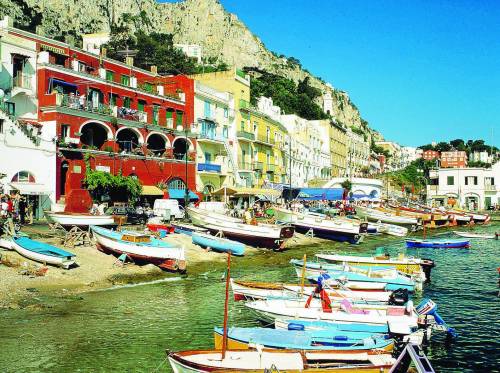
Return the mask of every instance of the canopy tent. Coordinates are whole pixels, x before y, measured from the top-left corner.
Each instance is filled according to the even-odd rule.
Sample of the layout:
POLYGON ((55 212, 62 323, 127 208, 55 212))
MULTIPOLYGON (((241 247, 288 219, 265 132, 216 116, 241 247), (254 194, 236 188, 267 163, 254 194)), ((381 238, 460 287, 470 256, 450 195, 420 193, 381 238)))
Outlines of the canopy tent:
MULTIPOLYGON (((168 191, 168 195, 170 199, 175 199, 184 200, 186 194, 185 189, 177 189, 169 188, 168 191)), ((199 196, 195 193, 193 191, 189 190, 189 199, 192 200, 198 200, 199 196)))
POLYGON ((299 193, 296 199, 305 200, 310 200, 308 201, 317 200, 343 200, 344 188, 301 188, 299 193))
POLYGON ((69 93, 73 92, 74 93, 78 90, 78 86, 76 84, 70 83, 60 79, 50 77, 49 80, 48 89, 48 93, 52 93, 51 92, 56 86, 60 86, 62 89, 64 93, 69 93))
POLYGON ((23 195, 46 195, 50 194, 50 192, 48 188, 43 184, 34 183, 28 182, 11 182, 9 185, 23 195))
POLYGON ((164 192, 162 190, 155 186, 149 185, 143 185, 141 195, 148 196, 163 196, 164 194, 164 192))

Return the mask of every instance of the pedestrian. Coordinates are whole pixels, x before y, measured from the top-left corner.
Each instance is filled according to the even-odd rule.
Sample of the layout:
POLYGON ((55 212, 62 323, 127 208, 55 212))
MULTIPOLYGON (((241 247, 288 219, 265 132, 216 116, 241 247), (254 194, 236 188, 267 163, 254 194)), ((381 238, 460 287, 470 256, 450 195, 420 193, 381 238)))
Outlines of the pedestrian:
POLYGON ((30 226, 31 225, 33 224, 34 218, 34 209, 33 202, 29 202, 27 206, 27 213, 30 226))
POLYGON ((6 218, 7 216, 8 205, 5 197, 1 199, 0 210, 0 215, 2 218, 6 218))
POLYGON ((18 204, 18 207, 20 219, 20 223, 24 225, 25 224, 26 210, 26 201, 24 197, 21 197, 21 198, 18 204))

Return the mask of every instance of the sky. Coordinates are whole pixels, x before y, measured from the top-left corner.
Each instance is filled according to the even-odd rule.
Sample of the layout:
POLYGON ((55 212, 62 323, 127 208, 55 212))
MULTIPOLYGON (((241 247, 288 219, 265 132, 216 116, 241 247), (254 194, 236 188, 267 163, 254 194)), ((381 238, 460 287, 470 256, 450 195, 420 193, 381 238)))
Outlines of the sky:
POLYGON ((303 66, 335 87, 347 92, 371 127, 381 132, 385 138, 409 146, 416 146, 436 141, 446 141, 457 138, 470 139, 483 139, 488 143, 500 147, 500 1, 460 0, 219 0, 227 10, 236 14, 270 50, 299 59, 303 66))

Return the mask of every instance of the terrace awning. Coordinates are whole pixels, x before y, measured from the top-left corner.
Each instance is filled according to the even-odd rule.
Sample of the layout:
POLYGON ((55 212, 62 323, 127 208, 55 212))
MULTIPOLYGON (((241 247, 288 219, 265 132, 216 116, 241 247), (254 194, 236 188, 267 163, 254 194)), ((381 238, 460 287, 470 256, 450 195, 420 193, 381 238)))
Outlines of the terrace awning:
MULTIPOLYGON (((175 199, 184 200, 186 194, 185 189, 175 189, 169 188, 168 191, 168 195, 170 199, 175 199)), ((197 194, 190 190, 189 191, 189 199, 192 200, 198 200, 199 198, 197 194)))
POLYGON ((54 78, 49 78, 49 94, 53 87, 58 85, 63 87, 64 88, 65 87, 71 90, 77 91, 78 87, 76 84, 70 83, 63 80, 58 79, 54 78))
POLYGON ((50 194, 50 192, 47 187, 43 184, 24 182, 11 182, 10 185, 13 189, 17 190, 20 194, 25 195, 41 195, 50 194))
POLYGON ((299 193, 296 199, 305 200, 343 200, 344 188, 301 188, 299 193))
POLYGON ((164 192, 160 189, 158 187, 150 185, 143 185, 141 195, 150 196, 163 196, 164 194, 164 192))

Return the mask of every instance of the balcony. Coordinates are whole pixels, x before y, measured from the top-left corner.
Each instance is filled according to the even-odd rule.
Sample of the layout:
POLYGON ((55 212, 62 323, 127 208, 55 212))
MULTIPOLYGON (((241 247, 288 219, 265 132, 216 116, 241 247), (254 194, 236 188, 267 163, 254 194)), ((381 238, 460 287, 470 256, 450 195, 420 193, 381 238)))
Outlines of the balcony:
POLYGON ((198 135, 197 140, 199 142, 205 142, 219 144, 223 145, 225 139, 218 135, 214 133, 208 132, 202 132, 198 135))
POLYGON ((240 171, 252 172, 252 163, 246 162, 238 162, 238 167, 240 171))
POLYGON ((255 140, 255 136, 254 133, 249 132, 245 131, 237 131, 237 138, 241 140, 249 141, 253 141, 255 140))
POLYGON ((253 165, 253 170, 258 171, 263 171, 264 169, 264 164, 261 162, 254 162, 253 165))
POLYGON ((485 191, 488 192, 496 192, 497 188, 496 189, 496 185, 485 185, 484 188, 485 191))
POLYGON ((197 170, 200 172, 221 173, 221 165, 209 163, 198 163, 197 170))
POLYGON ((249 104, 251 103, 243 99, 240 99, 239 102, 239 108, 242 109, 249 109, 251 105, 249 104))
POLYGON ((33 74, 19 73, 13 78, 13 87, 16 88, 20 88, 30 90, 32 89, 32 82, 33 74))
POLYGON ((270 146, 273 146, 275 142, 273 137, 265 135, 259 135, 255 138, 255 142, 270 146))
POLYGON ((273 164, 266 164, 266 172, 270 173, 274 173, 276 170, 276 166, 273 164))

